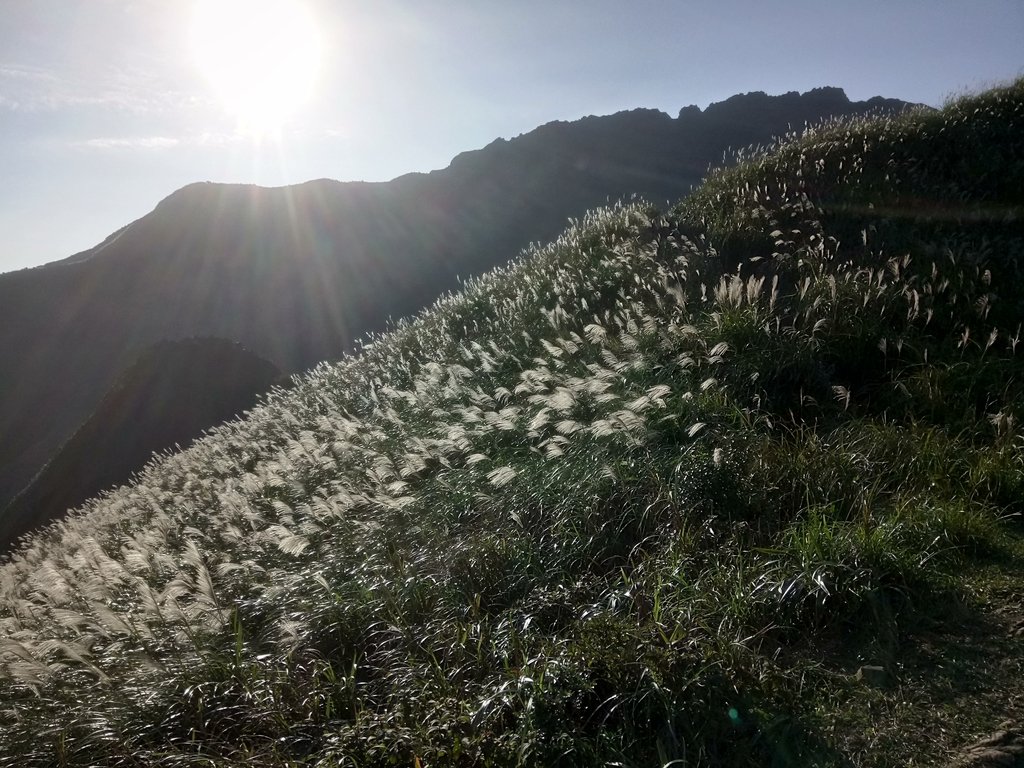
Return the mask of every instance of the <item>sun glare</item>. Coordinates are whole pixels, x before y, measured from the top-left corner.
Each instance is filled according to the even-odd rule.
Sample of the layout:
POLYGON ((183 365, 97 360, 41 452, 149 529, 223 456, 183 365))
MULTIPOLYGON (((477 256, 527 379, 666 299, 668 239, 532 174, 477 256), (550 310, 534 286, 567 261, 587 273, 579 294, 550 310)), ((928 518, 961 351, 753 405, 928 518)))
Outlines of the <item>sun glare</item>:
POLYGON ((194 61, 211 86, 226 110, 236 118, 242 130, 257 137, 276 133, 313 94, 321 53, 321 41, 314 18, 308 7, 299 0, 198 0, 193 11, 190 42, 194 61))

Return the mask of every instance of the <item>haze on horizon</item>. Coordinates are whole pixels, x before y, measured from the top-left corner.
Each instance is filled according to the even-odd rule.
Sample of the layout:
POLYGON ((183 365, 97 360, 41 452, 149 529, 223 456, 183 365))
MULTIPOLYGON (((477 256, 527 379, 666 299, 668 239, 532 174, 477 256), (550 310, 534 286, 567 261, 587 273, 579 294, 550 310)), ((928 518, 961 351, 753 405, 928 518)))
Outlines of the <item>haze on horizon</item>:
POLYGON ((518 3, 384 0, 370 4, 344 0, 216 0, 0 0, 0 176, 0 273, 53 261, 91 247, 183 185, 202 180, 280 185, 320 178, 385 181, 407 172, 444 168, 457 153, 532 130, 542 123, 641 107, 658 108, 674 116, 687 104, 702 106, 748 90, 781 93, 833 84, 858 101, 877 95, 938 106, 950 96, 1003 82, 1023 74, 1024 5, 1017 0, 911 0, 838 4, 801 0, 770 4, 741 0, 685 2, 667 0, 518 3), (287 41, 273 58, 236 46, 218 24, 244 29, 257 42, 279 32, 287 41), (227 21, 195 31, 203 5, 222 7, 227 21), (254 27, 259 13, 240 14, 261 4, 272 7, 269 27, 254 27), (282 8, 302 6, 304 16, 282 8))

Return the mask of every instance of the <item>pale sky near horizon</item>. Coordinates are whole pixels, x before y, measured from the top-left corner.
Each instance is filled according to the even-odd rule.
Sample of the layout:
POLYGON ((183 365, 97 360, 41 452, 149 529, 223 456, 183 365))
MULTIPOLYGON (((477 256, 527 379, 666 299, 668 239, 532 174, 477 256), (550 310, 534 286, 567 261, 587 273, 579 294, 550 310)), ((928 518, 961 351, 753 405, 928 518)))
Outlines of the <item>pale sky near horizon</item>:
POLYGON ((239 128, 239 119, 191 46, 196 4, 222 0, 0 0, 0 273, 56 260, 93 246, 115 230, 152 210, 166 195, 193 181, 245 182, 274 186, 321 178, 384 181, 404 173, 444 168, 457 153, 524 133, 543 123, 640 107, 658 108, 675 116, 683 106, 723 100, 733 94, 758 90, 773 94, 833 84, 858 101, 878 95, 938 106, 951 95, 1006 82, 1024 74, 1024 0, 777 0, 579 0, 430 0, 266 0, 302 4, 314 24, 319 60, 314 73, 295 75, 294 92, 308 87, 309 96, 274 133, 257 138, 239 128))

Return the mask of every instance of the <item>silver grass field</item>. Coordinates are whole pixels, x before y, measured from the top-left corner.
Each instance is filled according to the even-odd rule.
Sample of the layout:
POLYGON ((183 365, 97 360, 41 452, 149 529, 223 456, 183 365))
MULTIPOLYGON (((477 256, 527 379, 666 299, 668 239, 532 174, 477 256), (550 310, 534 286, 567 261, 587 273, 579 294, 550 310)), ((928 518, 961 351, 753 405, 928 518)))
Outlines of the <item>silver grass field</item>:
POLYGON ((939 764, 991 724, 1020 715, 1021 650, 963 662, 946 647, 945 666, 927 667, 924 653, 969 625, 990 626, 993 599, 1013 608, 1012 583, 1022 570, 1024 364, 1018 354, 1023 311, 1024 86, 1020 82, 932 110, 822 125, 748 152, 667 213, 635 200, 590 213, 551 244, 536 247, 385 334, 364 340, 360 354, 320 366, 234 422, 217 427, 187 450, 155 458, 138 477, 23 540, 0 569, 0 766, 871 765, 939 764), (882 667, 891 683, 871 688, 854 675, 862 666, 882 667))

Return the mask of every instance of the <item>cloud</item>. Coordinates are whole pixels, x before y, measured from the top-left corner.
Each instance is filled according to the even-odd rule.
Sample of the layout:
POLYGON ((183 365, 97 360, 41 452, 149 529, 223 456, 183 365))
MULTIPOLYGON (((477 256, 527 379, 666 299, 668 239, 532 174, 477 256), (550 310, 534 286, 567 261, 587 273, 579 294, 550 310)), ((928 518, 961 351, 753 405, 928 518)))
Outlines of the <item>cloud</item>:
POLYGON ((111 108, 139 114, 148 114, 180 109, 192 103, 193 99, 170 87, 159 79, 124 70, 108 69, 103 75, 86 78, 79 76, 67 76, 51 70, 20 64, 0 63, 0 108, 26 112, 45 112, 80 107, 94 107, 111 108))
POLYGON ((0 108, 19 111, 26 110, 31 111, 40 104, 40 97, 53 91, 58 84, 58 80, 53 74, 37 68, 21 65, 0 64, 0 108))
POLYGON ((193 132, 179 136, 153 135, 121 136, 103 136, 73 141, 65 144, 73 149, 107 151, 125 151, 162 150, 187 147, 210 148, 226 147, 232 145, 250 143, 252 139, 241 133, 208 132, 193 132))
POLYGON ((42 80, 47 81, 52 81, 56 79, 53 75, 39 68, 22 65, 0 65, 0 78, 15 80, 38 81, 42 80))
POLYGON ((121 149, 134 150, 168 149, 182 144, 181 140, 176 138, 163 136, 143 136, 139 137, 103 137, 74 142, 70 146, 85 149, 116 150, 121 149))

